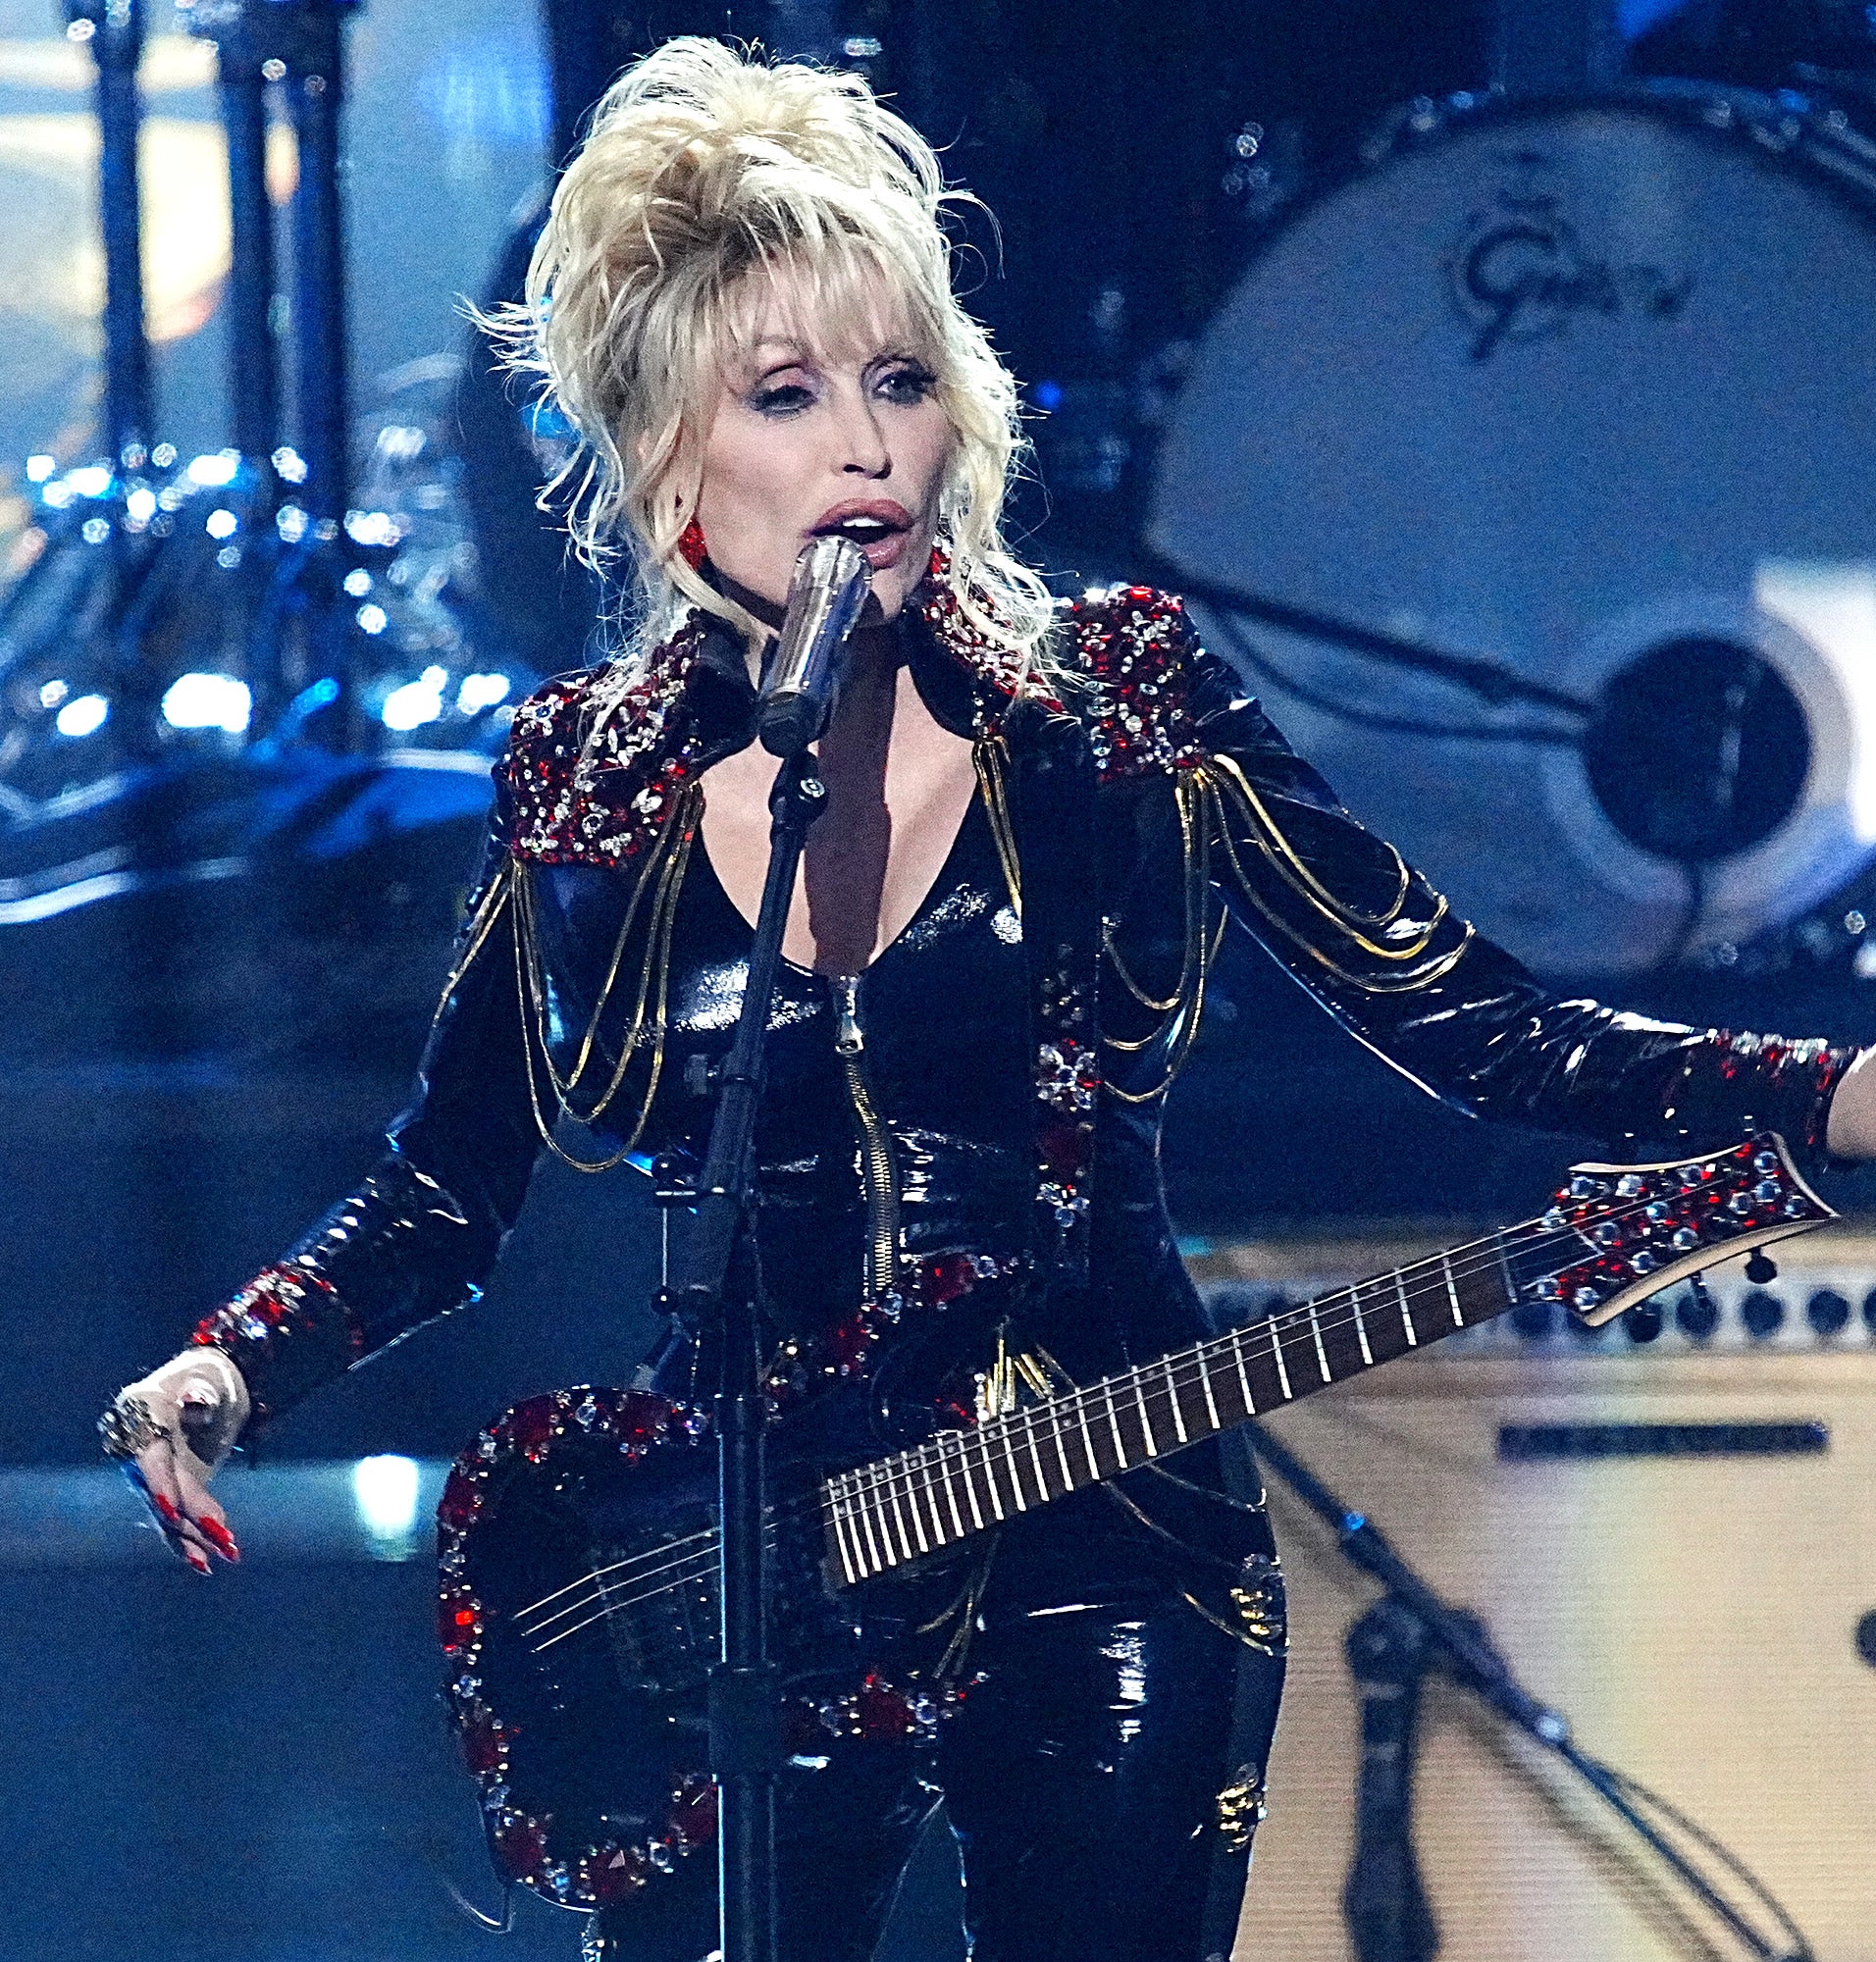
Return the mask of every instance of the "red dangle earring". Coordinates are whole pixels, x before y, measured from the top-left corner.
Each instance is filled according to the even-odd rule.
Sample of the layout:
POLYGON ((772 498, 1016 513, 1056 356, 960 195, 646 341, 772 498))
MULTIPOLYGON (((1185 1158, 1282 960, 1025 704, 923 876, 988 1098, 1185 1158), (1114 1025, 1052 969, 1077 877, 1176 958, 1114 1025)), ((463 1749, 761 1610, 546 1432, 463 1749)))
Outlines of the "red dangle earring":
POLYGON ((693 517, 682 532, 677 542, 677 549, 686 562, 694 571, 700 569, 706 555, 706 546, 703 531, 697 519, 693 517))

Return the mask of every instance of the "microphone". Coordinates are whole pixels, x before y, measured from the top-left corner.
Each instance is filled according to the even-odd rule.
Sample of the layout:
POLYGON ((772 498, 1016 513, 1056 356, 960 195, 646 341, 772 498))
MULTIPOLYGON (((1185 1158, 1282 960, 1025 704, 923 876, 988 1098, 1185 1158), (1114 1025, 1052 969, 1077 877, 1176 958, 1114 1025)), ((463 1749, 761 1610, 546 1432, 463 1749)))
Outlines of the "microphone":
POLYGON ((870 568, 860 550, 848 539, 832 535, 812 539, 798 557, 791 580, 780 640, 764 678, 757 730, 764 749, 785 759, 801 751, 823 732, 838 697, 842 649, 870 592, 870 568))

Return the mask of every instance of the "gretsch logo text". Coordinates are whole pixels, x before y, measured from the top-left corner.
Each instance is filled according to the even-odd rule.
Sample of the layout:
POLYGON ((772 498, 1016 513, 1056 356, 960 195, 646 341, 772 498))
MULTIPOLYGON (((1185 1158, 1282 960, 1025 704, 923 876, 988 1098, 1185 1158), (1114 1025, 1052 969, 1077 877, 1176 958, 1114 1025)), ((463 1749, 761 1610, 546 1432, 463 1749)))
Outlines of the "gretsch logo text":
MULTIPOLYGON (((1471 334, 1471 359, 1483 363, 1506 343, 1528 342, 1561 334, 1576 315, 1674 318, 1682 311, 1693 287, 1693 275, 1643 261, 1615 263, 1589 250, 1558 196, 1536 188, 1501 189, 1489 210, 1474 215, 1448 261, 1451 295, 1471 334)), ((1527 177, 1540 160, 1526 156, 1517 160, 1527 177)))

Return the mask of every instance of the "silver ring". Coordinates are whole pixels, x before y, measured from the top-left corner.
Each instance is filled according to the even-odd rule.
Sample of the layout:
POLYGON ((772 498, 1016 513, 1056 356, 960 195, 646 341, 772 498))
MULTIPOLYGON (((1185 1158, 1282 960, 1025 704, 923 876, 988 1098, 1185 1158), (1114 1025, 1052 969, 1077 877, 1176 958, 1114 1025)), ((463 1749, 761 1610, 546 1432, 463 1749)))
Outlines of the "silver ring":
POLYGON ((104 1411, 97 1423, 100 1439, 105 1455, 117 1460, 130 1460, 155 1440, 171 1438, 172 1433, 168 1427, 155 1420, 146 1401, 139 1396, 122 1395, 104 1411))

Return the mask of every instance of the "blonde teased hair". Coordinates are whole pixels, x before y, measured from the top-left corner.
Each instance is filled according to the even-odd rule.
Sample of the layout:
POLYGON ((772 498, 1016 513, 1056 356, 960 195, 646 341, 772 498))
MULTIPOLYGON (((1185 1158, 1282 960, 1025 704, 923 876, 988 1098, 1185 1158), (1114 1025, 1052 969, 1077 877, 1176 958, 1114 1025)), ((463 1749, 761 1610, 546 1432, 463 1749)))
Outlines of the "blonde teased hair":
POLYGON ((706 411, 748 308, 737 289, 752 273, 798 278, 817 320, 849 319, 882 282, 935 378, 934 395, 957 436, 938 519, 948 582, 966 620, 1039 685, 1050 675, 1051 598, 1039 576, 1009 553, 999 528, 1007 486, 1027 455, 1014 381, 953 292, 944 207, 968 195, 947 189, 932 147, 875 98, 863 77, 744 55, 716 40, 681 36, 635 64, 599 100, 583 145, 561 179, 529 270, 524 300, 484 321, 512 369, 538 378, 541 397, 569 422, 580 443, 547 491, 570 497, 569 528, 580 556, 600 569, 616 561, 622 532, 637 537, 638 652, 661 642, 688 603, 729 621, 757 645, 765 630, 698 576, 678 548, 698 492, 706 411))

